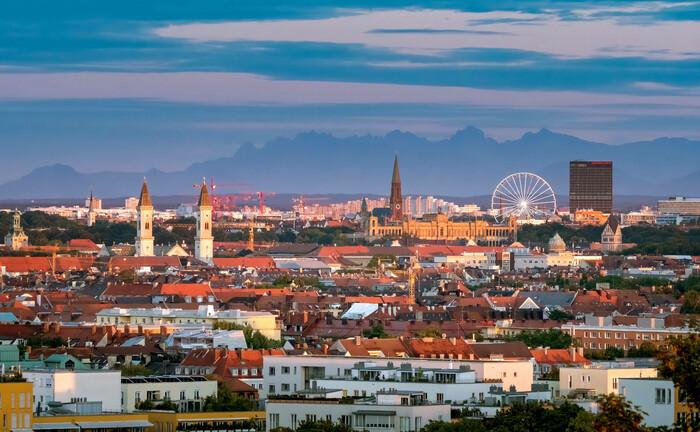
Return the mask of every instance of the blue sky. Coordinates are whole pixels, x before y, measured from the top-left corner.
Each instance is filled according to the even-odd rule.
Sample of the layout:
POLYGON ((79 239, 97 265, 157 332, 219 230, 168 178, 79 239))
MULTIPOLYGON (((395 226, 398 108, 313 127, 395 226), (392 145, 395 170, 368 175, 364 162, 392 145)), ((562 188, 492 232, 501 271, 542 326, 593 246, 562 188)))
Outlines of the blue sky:
POLYGON ((6 162, 0 181, 16 178, 36 167, 57 162, 70 164, 81 171, 179 169, 193 162, 232 155, 243 142, 259 143, 313 129, 341 135, 386 133, 398 128, 437 140, 471 124, 497 139, 511 139, 542 127, 596 141, 615 144, 664 136, 700 137, 700 2, 620 1, 447 1, 241 1, 127 0, 110 5, 92 1, 5 1, 0 7, 0 146, 6 162))

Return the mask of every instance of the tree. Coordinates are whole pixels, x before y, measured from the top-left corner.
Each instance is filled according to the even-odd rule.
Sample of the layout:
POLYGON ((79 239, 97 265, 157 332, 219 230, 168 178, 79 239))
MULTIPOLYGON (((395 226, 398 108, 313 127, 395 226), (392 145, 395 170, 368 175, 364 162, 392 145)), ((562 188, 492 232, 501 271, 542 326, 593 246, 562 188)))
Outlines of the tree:
POLYGON ((501 410, 491 419, 485 420, 488 430, 499 432, 565 432, 571 420, 574 419, 582 408, 576 405, 565 403, 559 406, 552 407, 548 406, 541 402, 528 402, 526 403, 513 403, 508 410, 501 410))
POLYGON ((550 314, 548 319, 561 322, 565 322, 574 319, 574 316, 570 314, 565 311, 558 309, 554 309, 550 314))
POLYGON ((594 416, 593 414, 586 410, 581 410, 569 423, 565 432, 594 432, 593 424, 594 416))
POLYGON ((131 364, 125 364, 118 368, 121 370, 121 375, 125 377, 142 376, 148 376, 152 373, 150 369, 143 365, 139 364, 129 363, 131 364))
POLYGON ((623 397, 611 393, 610 395, 603 395, 598 398, 598 412, 595 416, 593 422, 593 427, 596 432, 642 432, 646 430, 641 426, 645 413, 637 406, 633 405, 623 397))
POLYGON ((488 430, 482 420, 466 418, 461 418, 458 422, 435 421, 431 421, 421 429, 421 432, 487 432, 488 430))
POLYGON ((505 340, 514 341, 521 341, 530 347, 548 347, 554 349, 566 349, 570 347, 572 342, 572 339, 570 335, 558 329, 553 329, 549 330, 545 330, 525 331, 521 332, 512 338, 508 338, 505 340))
POLYGON ((228 388, 224 382, 218 380, 217 385, 217 394, 204 397, 204 411, 212 412, 225 411, 249 411, 255 408, 253 402, 240 396, 235 394, 228 388))
POLYGON ((179 411, 178 406, 178 405, 168 398, 166 398, 161 402, 157 404, 156 403, 155 409, 157 410, 172 411, 177 412, 179 411))
MULTIPOLYGON (((679 399, 686 399, 688 406, 692 412, 697 413, 700 409, 700 367, 698 367, 698 359, 700 359, 700 334, 695 332, 683 337, 671 337, 668 342, 668 350, 657 352, 657 358, 661 361, 657 367, 660 376, 672 380, 674 384, 679 390, 679 399)), ((683 425, 687 427, 692 426, 694 430, 700 430, 700 420, 697 415, 687 416, 686 421, 691 422, 696 417, 694 424, 683 425)))
POLYGON ((155 407, 154 403, 150 400, 146 399, 139 402, 135 404, 135 408, 138 410, 143 411, 150 411, 155 409, 155 407))
POLYGON ((655 345, 652 343, 647 341, 642 343, 639 348, 630 348, 628 351, 627 356, 631 358, 638 358, 655 357, 656 351, 657 351, 655 345))
POLYGON ((131 268, 130 269, 126 269, 119 272, 117 277, 120 282, 125 283, 136 283, 138 280, 135 270, 135 269, 131 268))
POLYGON ((354 432, 352 426, 342 423, 338 422, 338 423, 328 420, 322 420, 312 421, 302 420, 299 424, 296 429, 297 432, 354 432))
POLYGON ((234 322, 216 320, 212 325, 212 330, 239 330, 243 331, 247 347, 251 349, 264 349, 279 348, 283 346, 284 342, 281 340, 276 340, 266 337, 258 330, 253 329, 250 325, 245 326, 234 322))
POLYGON ((700 314, 700 292, 694 290, 685 292, 684 299, 680 312, 686 314, 700 314))
POLYGON ((376 323, 371 329, 367 329, 363 331, 363 336, 367 338, 390 338, 391 336, 385 333, 383 323, 376 323))
POLYGON ((442 338, 442 333, 440 329, 436 326, 432 325, 429 325, 422 331, 418 333, 418 337, 423 338, 442 338))

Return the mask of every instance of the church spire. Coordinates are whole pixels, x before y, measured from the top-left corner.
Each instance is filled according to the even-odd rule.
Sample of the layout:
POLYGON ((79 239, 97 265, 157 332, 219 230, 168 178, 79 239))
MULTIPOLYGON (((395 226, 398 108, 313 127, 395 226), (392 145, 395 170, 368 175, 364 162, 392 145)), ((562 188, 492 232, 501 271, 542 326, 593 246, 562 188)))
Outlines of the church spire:
POLYGON ((398 160, 397 155, 395 155, 394 167, 393 170, 392 183, 399 183, 401 182, 399 173, 398 160))
POLYGON ((153 205, 152 204, 148 190, 145 177, 144 178, 144 179, 139 199, 138 206, 145 206, 150 207, 153 205))
POLYGON ((206 184, 206 180, 204 180, 202 184, 198 204, 199 207, 205 206, 207 207, 211 206, 211 203, 206 184))

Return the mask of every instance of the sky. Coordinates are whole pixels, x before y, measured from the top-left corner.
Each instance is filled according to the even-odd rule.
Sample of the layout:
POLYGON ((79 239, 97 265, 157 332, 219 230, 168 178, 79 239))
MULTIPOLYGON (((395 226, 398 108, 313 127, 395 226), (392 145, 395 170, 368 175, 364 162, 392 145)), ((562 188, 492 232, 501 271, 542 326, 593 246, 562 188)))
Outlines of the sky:
POLYGON ((397 129, 440 140, 472 124, 497 140, 514 139, 526 132, 545 128, 599 142, 617 144, 666 136, 700 139, 700 1, 652 1, 432 0, 260 1, 123 0, 119 2, 28 0, 0 4, 0 148, 4 162, 0 182, 16 179, 37 167, 64 162, 83 172, 114 171, 178 170, 199 161, 231 156, 246 141, 259 145, 275 138, 313 130, 342 136, 371 134, 382 135, 397 129))

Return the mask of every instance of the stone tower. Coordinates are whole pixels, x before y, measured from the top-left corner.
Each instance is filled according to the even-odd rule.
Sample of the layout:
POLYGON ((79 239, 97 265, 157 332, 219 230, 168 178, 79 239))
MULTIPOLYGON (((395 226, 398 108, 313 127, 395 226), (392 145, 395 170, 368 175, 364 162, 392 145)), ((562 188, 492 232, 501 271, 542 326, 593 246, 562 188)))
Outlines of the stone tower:
POLYGON ((403 200, 401 190, 401 182, 399 172, 397 154, 395 157, 392 180, 391 187, 390 203, 391 213, 392 214, 391 219, 394 220, 401 220, 403 217, 403 200))
POLYGON ((91 188, 89 200, 89 205, 87 215, 87 226, 90 227, 95 223, 96 215, 94 209, 93 193, 92 188, 91 188))
POLYGON ((601 251, 605 253, 618 251, 622 249, 622 232, 618 222, 614 215, 611 213, 605 224, 601 237, 601 251))
POLYGON ((136 245, 136 256, 154 256, 154 238, 152 232, 153 208, 145 178, 144 180, 137 207, 137 233, 135 241, 136 245))
POLYGON ((11 231, 5 236, 4 242, 6 246, 13 250, 19 250, 23 247, 28 245, 28 236, 24 232, 21 226, 20 212, 16 209, 13 216, 13 227, 11 231))
POLYGON ((203 181, 201 188, 199 200, 197 206, 196 219, 195 254, 195 258, 213 265, 213 246, 212 223, 212 212, 213 210, 205 181, 203 181))

